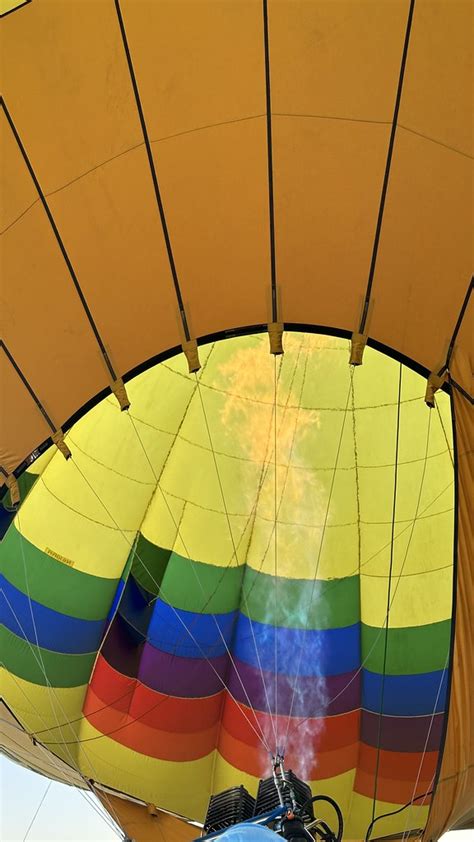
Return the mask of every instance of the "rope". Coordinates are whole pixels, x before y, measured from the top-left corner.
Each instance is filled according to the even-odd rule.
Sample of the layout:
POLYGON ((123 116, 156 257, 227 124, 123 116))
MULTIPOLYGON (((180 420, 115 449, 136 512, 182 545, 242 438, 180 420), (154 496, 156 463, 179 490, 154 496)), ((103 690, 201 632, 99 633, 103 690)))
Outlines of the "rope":
POLYGON ((375 817, 375 811, 376 807, 378 779, 380 760, 380 749, 383 715, 386 667, 388 646, 388 637, 389 617, 391 605, 391 588, 394 554, 394 537, 397 496, 398 474, 399 437, 400 429, 400 406, 402 382, 402 365, 400 362, 399 368, 398 399, 396 425, 395 456, 394 487, 393 494, 392 519, 389 571, 389 576, 387 594, 387 604, 386 617, 384 625, 385 631, 381 694, 378 729, 376 762, 374 782, 374 791, 372 807, 372 821, 375 817))
MULTIPOLYGON (((437 707, 445 674, 448 666, 450 650, 448 647, 444 668, 440 680, 433 708, 421 758, 413 790, 410 810, 408 814, 401 842, 405 842, 407 831, 411 818, 414 798, 418 785, 424 760, 426 753, 437 707)), ((434 775, 430 787, 430 789, 434 781, 434 775)))
MULTIPOLYGON (((251 520, 255 518, 257 505, 260 492, 269 470, 270 464, 271 454, 262 462, 262 473, 259 482, 256 498, 251 511, 248 517, 246 526, 242 533, 244 535, 251 520)), ((139 716, 132 719, 124 725, 111 731, 103 733, 103 736, 109 736, 128 727, 141 719, 151 712, 156 709, 170 698, 169 693, 165 698, 160 700, 149 708, 148 708, 139 716)), ((113 705, 118 701, 120 701, 135 691, 133 687, 131 688, 111 702, 103 706, 88 714, 88 717, 83 714, 78 718, 68 721, 71 723, 79 722, 102 711, 113 705)), ((231 563, 232 558, 226 568, 223 568, 223 572, 213 591, 210 594, 203 606, 203 611, 210 602, 219 588, 231 563)), ((298 352, 298 355, 293 372, 286 404, 283 408, 286 411, 299 361, 302 345, 301 345, 298 352)), ((301 391, 303 390, 305 380, 308 358, 306 354, 301 391)), ((42 731, 36 731, 34 735, 38 735, 46 731, 50 732, 61 726, 52 726, 42 731)), ((140 420, 140 422, 153 427, 153 429, 159 429, 154 427, 128 413, 134 421, 140 420)), ((290 458, 293 449, 296 427, 295 427, 290 450, 290 458)), ((186 636, 184 632, 179 641, 177 641, 176 649, 186 636)), ((164 496, 165 503, 170 511, 170 515, 173 519, 172 511, 167 503, 166 496, 164 496)), ((101 735, 90 739, 90 741, 101 739, 101 735)), ((142 447, 149 462, 149 458, 142 442, 142 447)), ((86 456, 90 455, 79 448, 80 452, 86 456)), ((69 443, 75 444, 69 436, 69 443)), ((250 595, 253 586, 247 591, 250 595)), ((180 535, 180 538, 184 545, 183 537, 180 535)), ((138 430, 136 429, 137 435, 140 441, 138 430)), ((179 535, 179 525, 176 527, 179 535)), ((269 442, 267 442, 267 449, 268 451, 269 442)), ((192 628, 194 624, 193 622, 190 627, 192 628)), ((102 467, 108 467, 106 464, 102 467)), ((160 491, 163 493, 160 486, 160 491)), ((102 648, 103 642, 100 648, 102 648)))
POLYGON ((52 783, 52 780, 50 780, 44 792, 36 810, 29 824, 25 834, 23 838, 23 842, 25 842, 34 823, 48 793, 52 783))
MULTIPOLYGON (((20 538, 20 543, 24 574, 29 607, 38 653, 38 658, 30 642, 22 629, 23 636, 27 642, 30 649, 44 676, 47 686, 51 709, 57 726, 59 726, 59 721, 56 710, 51 698, 51 692, 58 703, 63 715, 67 721, 67 716, 60 700, 47 675, 42 655, 32 603, 29 585, 24 543, 24 537, 21 529, 20 512, 19 510, 16 517, 17 519, 18 531, 20 538)), ((71 765, 76 769, 86 783, 86 779, 75 762, 71 752, 67 747, 68 744, 63 738, 62 742, 71 761, 71 765)), ((111 803, 111 811, 118 826, 121 828, 121 823, 111 803)), ((95 770, 94 765, 87 756, 84 749, 85 756, 93 771, 94 776, 97 777, 95 770)), ((69 724, 70 730, 74 733, 73 726, 69 724)), ((7 601, 13 613, 14 613, 12 608, 7 598, 7 601)), ((61 728, 59 732, 62 737, 61 728)))
MULTIPOLYGON (((341 447, 345 426, 351 390, 351 385, 355 369, 351 368, 350 373, 350 382, 345 405, 345 409, 339 437, 334 466, 328 498, 320 543, 317 557, 307 613, 307 620, 304 629, 308 626, 309 620, 320 563, 326 528, 335 480, 341 447)), ((294 704, 301 666, 303 651, 303 644, 302 644, 299 655, 298 663, 295 681, 293 688, 289 714, 288 715, 285 739, 285 746, 288 740, 290 724, 294 704)))
POLYGON ((277 517, 278 513, 277 500, 277 397, 277 356, 274 354, 274 406, 273 410, 274 428, 274 580, 275 584, 274 591, 275 596, 274 617, 274 675, 275 717, 275 754, 279 754, 278 733, 278 652, 277 629, 278 593, 278 546, 277 536, 278 528, 277 517))
MULTIPOLYGON (((200 387, 200 381, 195 374, 203 414, 217 476, 230 537, 236 562, 238 564, 234 537, 229 515, 227 508, 221 479, 218 467, 217 460, 213 447, 211 434, 200 387)), ((256 656, 269 715, 272 725, 276 742, 276 729, 272 713, 266 684, 264 676, 252 621, 249 615, 249 624, 255 649, 256 656)), ((245 592, 243 588, 242 592, 246 602, 245 592)), ((247 613, 249 614, 247 601, 246 603, 247 613)), ((266 748, 271 753, 267 743, 266 748)))
MULTIPOLYGON (((179 525, 176 521, 163 491, 147 453, 142 440, 135 426, 133 419, 130 419, 138 438, 141 446, 157 482, 157 487, 159 490, 177 531, 177 534, 182 543, 187 557, 190 563, 191 568, 203 595, 205 598, 205 592, 195 566, 192 562, 190 554, 180 531, 179 525)), ((253 710, 248 694, 238 671, 233 657, 230 651, 224 636, 214 614, 211 614, 234 670, 239 679, 242 688, 250 708, 253 710)), ((255 718, 262 735, 262 739, 264 739, 264 735, 255 713, 255 718)), ((236 556, 237 551, 234 545, 233 554, 230 561, 236 556)))
MULTIPOLYGON (((111 816, 105 812, 100 802, 93 802, 93 794, 91 794, 89 782, 85 780, 75 765, 72 767, 84 781, 87 791, 77 787, 73 787, 86 802, 102 819, 114 832, 118 834, 117 826, 111 816), (86 796, 91 795, 90 801, 86 796)), ((64 775, 64 769, 59 765, 59 758, 51 751, 44 746, 40 741, 36 741, 36 736, 34 732, 29 732, 18 726, 15 727, 23 733, 27 733, 30 738, 35 739, 36 747, 40 748, 44 753, 48 760, 56 769, 60 778, 64 775)), ((18 689, 40 719, 45 723, 44 716, 36 709, 13 673, 9 672, 10 677, 12 678, 18 689)), ((9 669, 2 660, 0 663, 5 669, 9 669)), ((60 761, 66 765, 66 761, 60 761)), ((123 830, 120 829, 120 835, 123 830)))
MULTIPOLYGON (((235 703, 239 706, 237 701, 226 684, 202 649, 202 648, 189 629, 187 625, 171 603, 167 599, 166 595, 143 560, 135 550, 135 555, 162 595, 184 629, 189 635, 216 676, 235 703)), ((75 460, 71 460, 86 483, 114 522, 132 550, 133 546, 128 540, 126 535, 115 520, 106 506, 92 486, 85 475, 80 469, 78 464, 75 460)), ((263 731, 260 736, 250 721, 243 710, 240 707, 241 712, 256 735, 266 748, 263 731)), ((90 738, 79 742, 86 742, 96 739, 100 739, 102 735, 98 737, 90 738)), ((256 716, 254 709, 252 708, 257 726, 260 728, 260 724, 256 716)), ((78 742, 77 740, 72 742, 78 742)))
POLYGON ((446 442, 447 448, 453 468, 454 468, 454 459, 452 449, 452 445, 450 444, 439 407, 437 400, 435 403, 440 423, 444 436, 446 442))

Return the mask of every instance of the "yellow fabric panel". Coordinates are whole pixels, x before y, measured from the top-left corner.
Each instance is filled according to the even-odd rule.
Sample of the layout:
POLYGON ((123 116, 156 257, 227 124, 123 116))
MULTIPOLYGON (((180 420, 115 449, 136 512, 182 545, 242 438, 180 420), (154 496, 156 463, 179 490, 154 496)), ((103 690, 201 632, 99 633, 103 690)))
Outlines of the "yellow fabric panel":
MULTIPOLYGON (((452 566, 446 566, 446 568, 435 572, 398 577, 393 573, 391 588, 391 603, 389 623, 391 628, 420 626, 448 619, 451 615, 452 601, 452 566)), ((366 576, 361 572, 361 621, 369 625, 383 627, 387 611, 388 567, 387 562, 385 576, 366 576)))
POLYGON ((203 786, 196 787, 196 781, 210 781, 214 759, 214 752, 198 760, 178 763, 172 761, 160 760, 140 754, 103 735, 89 724, 88 720, 82 720, 80 726, 80 740, 90 740, 83 743, 87 753, 82 752, 79 756, 81 772, 119 791, 123 790, 124 778, 122 770, 126 769, 127 788, 146 803, 153 803, 160 807, 161 800, 166 803, 167 809, 181 814, 183 807, 183 793, 186 793, 186 809, 190 816, 204 816, 210 794, 203 786))
POLYGON ((128 493, 124 499, 121 487, 126 481, 117 475, 112 485, 108 483, 104 491, 104 475, 98 466, 76 450, 72 444, 73 460, 65 462, 61 454, 55 455, 39 480, 34 496, 26 499, 20 516, 16 515, 16 526, 25 538, 43 551, 51 550, 71 561, 76 569, 94 575, 100 574, 103 578, 118 578, 121 574, 141 519, 141 511, 151 493, 149 488, 134 484, 134 495, 128 493), (94 491, 100 496, 109 510, 109 516, 94 491), (76 466, 76 464, 91 484, 94 492, 88 485, 76 466))
POLYGON ((429 820, 423 837, 426 842, 434 842, 449 828, 467 818, 472 810, 472 795, 474 791, 474 696, 472 689, 474 670, 474 615, 472 609, 474 586, 474 572, 472 564, 472 526, 470 513, 472 509, 473 473, 472 451, 473 431, 472 409, 463 397, 454 392, 454 405, 457 433, 459 507, 457 539, 457 588, 454 654, 449 719, 439 781, 430 812, 429 820))
POLYGON ((38 740, 67 763, 77 769, 78 765, 77 747, 74 743, 79 731, 78 721, 82 715, 82 707, 88 685, 71 688, 55 688, 37 685, 7 672, 3 667, 0 671, 0 680, 2 695, 18 716, 27 731, 37 734, 38 740))
MULTIPOLYGON (((414 828, 423 827, 426 821, 429 807, 415 804, 411 807, 411 812, 407 811, 401 816, 390 816, 377 822, 371 835, 371 839, 388 836, 398 832, 401 824, 407 823, 407 828, 414 828)), ((367 828, 372 820, 373 803, 371 799, 353 792, 351 803, 350 817, 344 833, 344 840, 351 840, 351 842, 362 842, 359 835, 355 835, 355 828, 361 826, 367 828)), ((389 812, 399 809, 399 805, 377 800, 375 815, 381 816, 389 812)))

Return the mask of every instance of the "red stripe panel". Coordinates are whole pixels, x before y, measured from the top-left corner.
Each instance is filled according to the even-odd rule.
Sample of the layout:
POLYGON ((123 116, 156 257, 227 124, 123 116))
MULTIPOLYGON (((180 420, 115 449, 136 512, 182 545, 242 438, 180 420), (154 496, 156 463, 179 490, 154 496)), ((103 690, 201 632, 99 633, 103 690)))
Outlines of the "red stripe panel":
MULTIPOLYGON (((189 761, 198 759, 207 755, 215 748, 218 732, 218 722, 210 728, 195 733, 188 731, 171 732, 147 726, 143 722, 110 707, 97 713, 89 713, 87 709, 97 710, 101 705, 101 701, 95 694, 93 690, 89 688, 84 712, 92 726, 107 736, 135 751, 147 756, 165 760, 180 761, 189 761)), ((194 702, 189 701, 189 715, 192 715, 192 709, 194 702)), ((187 717, 186 711, 183 710, 183 722, 187 717)))
MULTIPOLYGON (((188 761, 207 756, 215 747, 218 738, 221 755, 232 765, 258 778, 268 772, 268 755, 255 731, 263 730, 270 746, 275 743, 273 725, 268 713, 256 712, 256 719, 250 708, 234 700, 222 691, 213 696, 193 699, 176 698, 153 690, 115 670, 103 657, 99 656, 84 705, 84 712, 89 721, 97 730, 124 745, 147 756, 174 761, 188 761)), ((357 767, 355 790, 368 797, 373 798, 377 755, 376 748, 359 742, 360 711, 352 711, 343 715, 304 720, 296 718, 278 717, 278 739, 283 742, 289 725, 286 753, 288 765, 304 778, 314 780, 330 778, 357 767)), ((439 752, 416 753, 380 750, 377 792, 378 800, 402 804, 430 789, 436 767, 439 752)))
POLYGON ((95 695, 100 701, 92 707, 86 698, 88 718, 105 705, 119 712, 125 713, 150 728, 174 733, 195 732, 208 729, 216 725, 220 721, 223 698, 223 690, 214 696, 192 699, 170 696, 151 689, 136 680, 123 675, 112 667, 103 657, 99 656, 89 691, 93 691, 95 695))
POLYGON ((310 741, 315 750, 325 752, 350 745, 359 740, 360 720, 360 711, 356 710, 342 715, 323 718, 291 718, 279 716, 277 722, 266 713, 256 712, 257 724, 252 710, 244 704, 236 702, 227 695, 221 720, 223 725, 233 737, 250 746, 258 746, 259 739, 255 731, 260 733, 258 725, 271 746, 275 741, 275 728, 280 741, 287 745, 288 749, 297 751, 303 742, 310 741))
MULTIPOLYGON (((377 799, 400 804, 406 803, 416 796, 421 795, 431 788, 437 765, 439 752, 416 752, 412 753, 404 752, 396 752, 381 750, 379 760, 377 779, 377 799)), ((377 764, 377 749, 362 743, 360 749, 357 772, 354 787, 355 791, 373 799, 377 764)))

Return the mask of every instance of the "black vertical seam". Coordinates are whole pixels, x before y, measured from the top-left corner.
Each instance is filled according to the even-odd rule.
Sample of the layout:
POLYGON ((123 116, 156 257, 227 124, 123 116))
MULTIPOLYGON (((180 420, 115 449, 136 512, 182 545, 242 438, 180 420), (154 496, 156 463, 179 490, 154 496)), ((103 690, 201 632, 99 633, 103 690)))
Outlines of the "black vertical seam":
POLYGON ((0 13, 0 18, 3 18, 17 11, 25 6, 30 4, 33 0, 23 0, 23 2, 1 14, 0 13))
POLYGON ((3 340, 0 340, 0 346, 4 351, 6 356, 16 373, 27 390, 30 396, 33 400, 53 433, 56 431, 56 427, 39 399, 25 376, 12 355, 3 340))
POLYGON ((456 340, 470 299, 474 284, 474 279, 471 275, 470 281, 466 295, 463 301, 448 349, 445 363, 438 373, 440 377, 449 367, 456 340))
POLYGON ((47 216, 59 247, 82 305, 113 382, 117 379, 115 372, 87 302, 64 244, 45 196, 15 125, 2 96, 0 102, 17 144, 30 175, 32 179, 39 197, 47 216))
POLYGON ((363 333, 366 325, 375 270, 387 192, 394 146, 405 71, 412 24, 415 0, 410 0, 410 4, 401 63, 394 111, 385 169, 378 215, 371 261, 369 271, 367 287, 362 316, 359 329, 359 333, 363 333))
POLYGON ((268 180, 269 208, 270 257, 271 271, 272 309, 272 322, 278 322, 278 315, 276 272, 275 232, 274 217, 274 200, 273 167, 272 130, 271 97, 270 63, 269 40, 268 17, 268 4, 267 0, 263 0, 263 18, 264 40, 265 66, 266 110, 267 142, 268 180))
POLYGON ((190 335, 177 273, 163 204, 160 191, 150 142, 134 68, 119 0, 115 0, 115 6, 131 81, 148 160, 157 204, 163 232, 174 287, 186 341, 190 341, 190 335))

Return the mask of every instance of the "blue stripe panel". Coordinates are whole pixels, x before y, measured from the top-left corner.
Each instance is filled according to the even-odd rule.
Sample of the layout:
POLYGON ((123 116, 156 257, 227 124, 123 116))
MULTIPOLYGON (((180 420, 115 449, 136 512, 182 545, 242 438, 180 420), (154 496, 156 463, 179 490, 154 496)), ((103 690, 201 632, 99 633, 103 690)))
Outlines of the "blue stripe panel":
POLYGON ((231 612, 223 614, 201 614, 175 609, 158 599, 153 604, 154 608, 148 629, 147 639, 152 646, 164 652, 187 658, 214 658, 225 654, 227 645, 230 649, 235 622, 236 612, 231 612))
POLYGON ((141 635, 146 638, 148 634, 148 629, 153 613, 157 606, 156 597, 141 587, 131 574, 127 581, 120 605, 119 612, 122 617, 141 635))
MULTIPOLYGON (((403 716, 418 716, 437 713, 445 710, 448 675, 447 671, 440 670, 433 672, 409 675, 386 675, 384 680, 383 693, 383 711, 384 715, 403 716)), ((362 693, 362 705, 364 709, 375 712, 380 712, 382 700, 382 675, 363 670, 362 693)))
POLYGON ((27 596, 8 582, 3 575, 0 575, 0 622, 16 635, 49 650, 66 654, 83 654, 97 651, 104 627, 104 620, 83 620, 54 611, 33 600, 29 601, 27 596))
POLYGON ((106 627, 113 618, 125 587, 125 581, 121 578, 118 583, 117 589, 115 593, 113 601, 106 619, 106 627))
MULTIPOLYGON (((345 627, 322 630, 309 630, 281 627, 276 629, 276 656, 278 673, 287 675, 316 676, 326 676, 352 672, 360 665, 360 623, 345 627)), ((241 613, 238 620, 236 635, 233 645, 233 651, 237 659, 258 668, 275 672, 275 627, 250 620, 241 613)))
MULTIPOLYGON (((275 668, 275 630, 273 626, 252 621, 244 615, 236 612, 212 615, 177 610, 158 599, 154 603, 153 615, 149 623, 147 639, 152 646, 164 652, 187 658, 218 657, 224 654, 227 646, 231 649, 236 658, 250 665, 272 672, 275 668)), ((348 627, 326 630, 312 630, 276 628, 278 672, 288 675, 314 676, 333 675, 351 672, 359 666, 360 652, 360 627, 358 623, 348 627)), ((130 610, 130 601, 127 594, 127 612, 123 601, 120 611, 133 624, 134 611, 130 610)))

